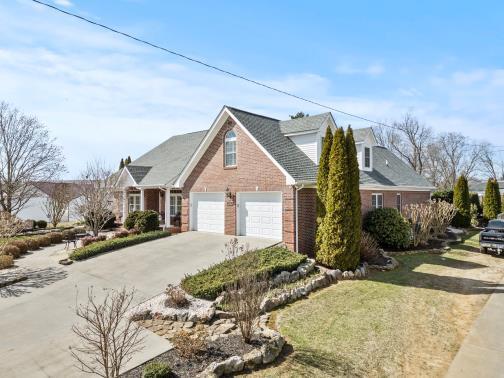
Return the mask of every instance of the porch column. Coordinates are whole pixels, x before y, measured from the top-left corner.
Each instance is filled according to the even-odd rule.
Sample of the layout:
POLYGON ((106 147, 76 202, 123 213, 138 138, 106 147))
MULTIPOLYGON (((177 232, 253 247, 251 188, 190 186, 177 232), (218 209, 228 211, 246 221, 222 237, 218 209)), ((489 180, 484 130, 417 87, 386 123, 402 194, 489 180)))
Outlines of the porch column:
POLYGON ((140 210, 143 211, 145 210, 145 195, 144 190, 142 187, 140 190, 140 210))
POLYGON ((125 221, 128 214, 128 193, 127 189, 124 189, 122 193, 122 197, 123 201, 122 206, 122 222, 124 222, 125 221))
POLYGON ((170 206, 171 196, 170 198, 171 192, 171 188, 167 188, 165 192, 165 228, 169 228, 172 226, 171 223, 170 210, 170 206))

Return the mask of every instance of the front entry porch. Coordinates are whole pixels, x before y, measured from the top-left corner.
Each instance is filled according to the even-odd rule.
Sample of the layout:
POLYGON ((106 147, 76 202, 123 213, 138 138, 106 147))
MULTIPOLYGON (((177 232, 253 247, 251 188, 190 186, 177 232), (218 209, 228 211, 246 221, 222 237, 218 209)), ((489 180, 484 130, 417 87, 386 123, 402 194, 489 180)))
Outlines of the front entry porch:
POLYGON ((123 224, 130 212, 136 211, 153 210, 159 214, 159 220, 164 229, 169 229, 173 232, 180 232, 180 223, 182 196, 181 191, 177 189, 155 187, 157 188, 132 187, 128 187, 117 193, 116 202, 118 205, 115 210, 117 219, 123 224))

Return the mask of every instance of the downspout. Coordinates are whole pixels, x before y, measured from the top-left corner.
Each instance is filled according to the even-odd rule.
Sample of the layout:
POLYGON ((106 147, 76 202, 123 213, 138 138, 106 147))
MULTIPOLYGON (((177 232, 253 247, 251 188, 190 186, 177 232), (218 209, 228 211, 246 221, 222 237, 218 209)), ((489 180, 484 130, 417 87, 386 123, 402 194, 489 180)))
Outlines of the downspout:
POLYGON ((295 195, 295 220, 296 226, 295 230, 296 236, 295 235, 296 240, 295 241, 295 249, 298 254, 299 252, 299 237, 298 210, 298 193, 300 190, 304 188, 304 184, 300 184, 302 185, 299 187, 295 185, 296 190, 295 195))

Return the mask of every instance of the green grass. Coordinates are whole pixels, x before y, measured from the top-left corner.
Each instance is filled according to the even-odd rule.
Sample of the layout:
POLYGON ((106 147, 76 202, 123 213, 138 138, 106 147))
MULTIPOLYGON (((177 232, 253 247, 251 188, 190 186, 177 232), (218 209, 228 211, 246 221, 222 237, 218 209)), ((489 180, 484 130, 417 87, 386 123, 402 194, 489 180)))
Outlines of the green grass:
POLYGON ((273 321, 289 343, 285 351, 286 355, 274 366, 255 372, 253 376, 268 377, 285 377, 312 376, 323 377, 346 376, 384 377, 389 376, 421 376, 428 372, 429 376, 443 376, 471 325, 489 296, 493 292, 504 272, 504 260, 466 250, 477 246, 479 236, 475 231, 461 244, 452 246, 452 250, 441 255, 424 253, 398 256, 400 267, 392 272, 373 272, 368 280, 344 281, 310 295, 309 299, 296 302, 273 313, 273 321))
POLYGON ((170 232, 160 231, 154 231, 136 235, 128 236, 128 237, 112 239, 96 242, 85 247, 81 247, 74 250, 69 256, 70 259, 75 260, 83 260, 94 256, 103 253, 128 247, 134 245, 165 237, 170 236, 170 232))
POLYGON ((215 299, 225 288, 227 285, 231 284, 237 280, 236 272, 245 270, 251 272, 259 274, 263 273, 271 275, 285 270, 288 271, 294 270, 298 265, 305 261, 307 257, 280 247, 273 247, 264 249, 251 251, 230 260, 226 260, 201 271, 194 275, 189 275, 184 278, 181 283, 182 288, 194 297, 211 300, 215 299))

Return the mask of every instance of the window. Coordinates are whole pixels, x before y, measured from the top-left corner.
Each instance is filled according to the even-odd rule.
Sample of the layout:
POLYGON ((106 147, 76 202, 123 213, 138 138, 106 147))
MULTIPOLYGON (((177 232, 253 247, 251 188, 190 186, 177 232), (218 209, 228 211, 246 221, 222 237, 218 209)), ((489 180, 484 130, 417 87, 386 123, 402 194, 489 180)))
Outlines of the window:
POLYGON ((397 193, 396 196, 396 207, 399 212, 403 211, 402 210, 402 200, 401 193, 397 193))
POLYGON ((383 208, 383 194, 381 193, 373 193, 372 196, 372 207, 376 209, 381 208, 383 208))
POLYGON ((140 193, 130 193, 128 199, 128 206, 129 212, 137 211, 140 210, 140 193))
POLYGON ((371 151, 369 147, 365 147, 364 150, 364 167, 366 168, 370 168, 371 164, 371 151))
POLYGON ((229 167, 236 166, 236 136, 235 131, 231 130, 226 133, 225 137, 224 150, 224 157, 225 167, 229 167))
POLYGON ((176 216, 181 214, 182 198, 183 197, 179 194, 174 194, 170 195, 170 216, 176 216))

